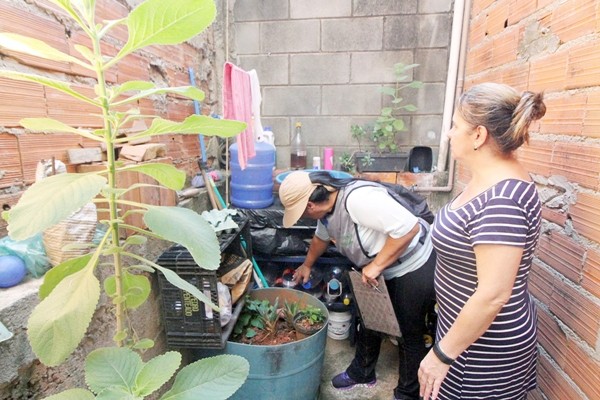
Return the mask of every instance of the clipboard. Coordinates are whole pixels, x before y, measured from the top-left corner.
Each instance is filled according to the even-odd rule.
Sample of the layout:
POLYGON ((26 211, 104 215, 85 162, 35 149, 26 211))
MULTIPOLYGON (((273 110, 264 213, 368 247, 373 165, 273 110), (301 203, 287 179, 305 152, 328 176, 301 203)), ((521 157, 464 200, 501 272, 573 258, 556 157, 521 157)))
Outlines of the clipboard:
POLYGON ((379 291, 373 287, 366 285, 362 282, 362 276, 360 272, 352 270, 349 273, 354 295, 364 326, 368 329, 388 334, 395 337, 400 337, 401 333, 400 329, 383 276, 378 276, 378 285, 379 291))

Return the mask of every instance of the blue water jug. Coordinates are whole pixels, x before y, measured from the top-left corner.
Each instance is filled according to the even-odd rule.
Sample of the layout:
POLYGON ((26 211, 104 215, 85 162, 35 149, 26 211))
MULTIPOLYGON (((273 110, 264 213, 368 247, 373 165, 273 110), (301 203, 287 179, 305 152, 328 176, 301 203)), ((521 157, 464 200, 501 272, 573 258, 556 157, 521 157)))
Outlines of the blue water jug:
POLYGON ((231 202, 235 207, 248 209, 265 208, 273 204, 273 172, 275 156, 275 148, 271 144, 264 142, 255 142, 255 157, 249 159, 245 169, 241 169, 238 159, 238 148, 237 143, 231 144, 230 149, 231 183, 231 202))

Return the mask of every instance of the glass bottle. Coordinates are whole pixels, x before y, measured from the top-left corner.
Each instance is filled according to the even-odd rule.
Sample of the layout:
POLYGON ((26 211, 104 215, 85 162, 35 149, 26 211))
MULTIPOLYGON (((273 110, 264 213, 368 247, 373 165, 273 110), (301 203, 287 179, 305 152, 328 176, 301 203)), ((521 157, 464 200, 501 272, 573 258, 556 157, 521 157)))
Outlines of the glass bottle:
POLYGON ((306 146, 302 138, 302 125, 300 122, 296 122, 295 127, 295 132, 291 144, 291 150, 290 167, 293 169, 305 169, 307 164, 307 155, 306 146))

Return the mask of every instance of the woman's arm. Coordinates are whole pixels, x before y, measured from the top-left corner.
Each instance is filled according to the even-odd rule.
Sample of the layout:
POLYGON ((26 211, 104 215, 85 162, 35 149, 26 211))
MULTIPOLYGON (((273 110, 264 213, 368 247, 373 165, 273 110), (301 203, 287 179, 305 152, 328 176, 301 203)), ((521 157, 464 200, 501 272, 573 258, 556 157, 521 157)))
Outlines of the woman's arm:
POLYGON ((388 235, 383 247, 372 261, 362 269, 362 279, 364 283, 368 283, 374 285, 378 284, 377 278, 382 272, 386 268, 398 261, 400 257, 411 243, 414 237, 420 233, 420 224, 417 222, 407 234, 398 238, 393 238, 388 235))
POLYGON ((327 249, 329 242, 323 240, 319 238, 315 235, 312 239, 305 259, 303 263, 296 270, 293 276, 294 281, 296 284, 301 283, 306 283, 308 279, 313 266, 317 260, 327 249))
MULTIPOLYGON (((448 332, 438 343, 441 350, 450 358, 455 359, 487 330, 502 308, 510 298, 523 252, 523 248, 515 246, 482 244, 474 246, 478 281, 478 285, 476 290, 466 303, 448 332)), ((440 386, 448 371, 449 365, 444 364, 431 350, 421 363, 419 378, 421 385, 421 395, 428 399, 430 394, 436 400, 440 386)))

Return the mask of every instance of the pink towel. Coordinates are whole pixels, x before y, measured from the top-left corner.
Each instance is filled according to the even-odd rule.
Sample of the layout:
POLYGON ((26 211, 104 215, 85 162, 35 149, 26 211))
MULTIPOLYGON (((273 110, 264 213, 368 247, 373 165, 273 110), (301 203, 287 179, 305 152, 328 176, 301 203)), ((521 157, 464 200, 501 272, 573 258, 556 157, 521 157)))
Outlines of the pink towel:
POLYGON ((227 61, 224 65, 223 82, 223 115, 225 119, 230 119, 247 122, 247 129, 237 136, 238 154, 239 165, 242 170, 246 168, 248 159, 255 156, 252 116, 252 100, 250 76, 247 72, 231 63, 227 61))

